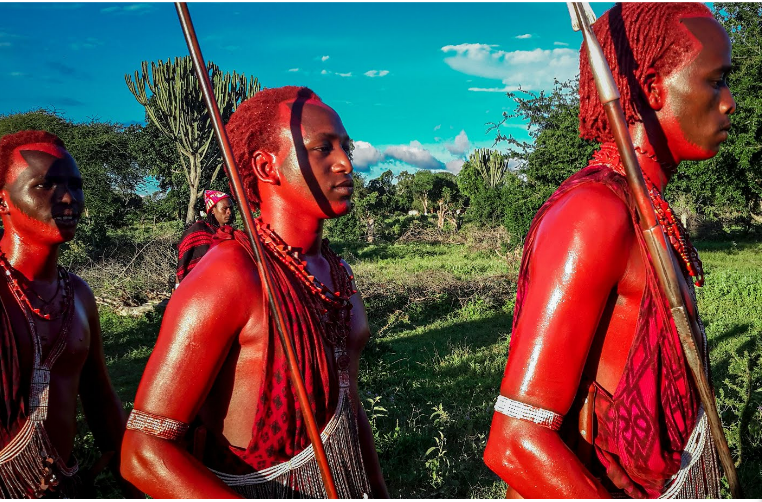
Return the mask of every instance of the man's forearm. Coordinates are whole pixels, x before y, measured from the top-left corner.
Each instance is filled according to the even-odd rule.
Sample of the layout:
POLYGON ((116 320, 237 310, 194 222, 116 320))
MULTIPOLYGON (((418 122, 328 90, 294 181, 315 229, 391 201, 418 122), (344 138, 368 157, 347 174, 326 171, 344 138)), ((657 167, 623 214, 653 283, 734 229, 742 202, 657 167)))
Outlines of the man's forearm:
POLYGON ((557 433, 536 424, 502 416, 496 412, 485 452, 484 459, 488 466, 524 498, 610 498, 610 495, 563 442, 557 433))
POLYGON ((153 498, 189 498, 198 499, 241 498, 200 462, 182 448, 180 444, 170 441, 153 437, 137 431, 126 431, 122 451, 122 476, 153 498))

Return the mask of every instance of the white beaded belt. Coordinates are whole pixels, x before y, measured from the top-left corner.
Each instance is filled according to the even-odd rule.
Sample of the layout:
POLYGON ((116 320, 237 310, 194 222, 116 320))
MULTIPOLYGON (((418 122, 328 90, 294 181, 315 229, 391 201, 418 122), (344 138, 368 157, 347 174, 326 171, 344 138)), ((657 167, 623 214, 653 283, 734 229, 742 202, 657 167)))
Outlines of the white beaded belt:
POLYGON ((557 413, 547 410, 539 408, 517 401, 499 395, 496 403, 494 409, 498 412, 506 416, 535 423, 555 431, 559 430, 563 420, 563 416, 557 413))

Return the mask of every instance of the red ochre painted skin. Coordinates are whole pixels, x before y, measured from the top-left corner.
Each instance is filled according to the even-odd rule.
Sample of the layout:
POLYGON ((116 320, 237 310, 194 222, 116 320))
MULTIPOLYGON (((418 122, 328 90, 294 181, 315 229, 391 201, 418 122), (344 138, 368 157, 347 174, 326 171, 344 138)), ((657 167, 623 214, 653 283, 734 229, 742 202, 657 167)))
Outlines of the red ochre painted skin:
MULTIPOLYGON (((231 445, 246 448, 251 439, 259 392, 264 379, 265 356, 269 337, 267 311, 258 272, 241 246, 232 241, 225 241, 213 248, 175 291, 167 307, 156 345, 149 360, 135 399, 135 409, 189 423, 198 415, 211 435, 225 438, 231 445)), ((256 172, 262 219, 287 243, 302 251, 311 274, 333 289, 329 264, 320 252, 324 219, 347 214, 351 210, 352 165, 349 153, 350 140, 338 115, 327 105, 315 100, 297 100, 280 104, 280 141, 279 151, 258 150, 252 156, 251 165, 241 167, 256 172)), ((230 498, 238 496, 179 444, 128 429, 125 435, 123 454, 123 475, 151 496, 162 498, 230 498)), ((378 461, 368 420, 358 400, 357 381, 360 354, 369 337, 368 321, 361 297, 356 293, 351 299, 353 307, 347 349, 350 360, 350 393, 356 406, 361 449, 365 466, 375 495, 385 496, 387 492, 378 461)))
MULTIPOLYGON (((13 267, 24 277, 35 292, 42 298, 53 298, 58 288, 57 262, 59 245, 73 239, 84 202, 81 176, 75 161, 63 148, 47 143, 35 143, 21 146, 14 150, 0 194, 0 213, 4 228, 0 249, 13 267)), ((88 285, 78 277, 71 274, 75 311, 65 350, 52 368, 46 429, 54 446, 65 462, 70 462, 76 432, 77 398, 79 394, 89 427, 102 451, 115 451, 118 457, 125 421, 121 403, 112 387, 105 364, 98 313, 94 297, 88 285)), ((14 332, 20 359, 23 384, 26 388, 32 373, 33 348, 26 319, 10 293, 3 287, 3 301, 14 332)), ((50 345, 61 328, 63 318, 47 321, 33 316, 42 344, 42 355, 49 353, 50 345)), ((133 496, 140 494, 125 484, 126 494, 133 496)), ((117 476, 119 469, 118 463, 114 465, 117 476)))
MULTIPOLYGON (((608 188, 589 184, 572 191, 548 212, 539 227, 529 268, 529 286, 514 337, 520 342, 512 344, 499 394, 509 398, 565 415, 573 402, 583 371, 612 395, 623 372, 635 330, 645 279, 645 270, 628 210, 608 188)), ((653 72, 643 86, 652 114, 644 114, 644 122, 630 126, 636 147, 667 161, 664 167, 646 155, 638 154, 643 170, 662 191, 679 161, 711 158, 726 137, 735 103, 724 79, 730 67, 730 41, 719 23, 709 18, 690 18, 682 21, 699 42, 702 49, 687 62, 664 77, 653 72)), ((558 433, 532 423, 495 413, 483 461, 510 486, 508 498, 608 498, 609 494, 562 441, 558 433)), ((631 495, 635 497, 644 495, 637 489, 631 495)), ((682 283, 685 296, 688 287, 682 283)))

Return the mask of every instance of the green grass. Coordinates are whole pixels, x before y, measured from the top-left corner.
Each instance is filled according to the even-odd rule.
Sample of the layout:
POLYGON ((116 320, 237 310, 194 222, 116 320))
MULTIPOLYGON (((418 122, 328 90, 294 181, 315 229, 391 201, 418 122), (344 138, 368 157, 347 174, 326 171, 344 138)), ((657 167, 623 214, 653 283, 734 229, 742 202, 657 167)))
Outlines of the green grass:
MULTIPOLYGON (((482 463, 482 455, 507 354, 519 255, 500 253, 486 246, 405 244, 343 247, 339 250, 352 266, 365 299, 373 335, 361 361, 360 390, 374 433, 385 477, 392 497, 432 497, 491 498, 504 496, 504 484, 482 463)), ((762 243, 706 243, 699 246, 706 271, 706 286, 698 291, 699 309, 706 326, 718 403, 747 498, 762 498, 762 341, 762 316, 758 315, 762 300, 762 243)), ((111 378, 126 407, 130 407, 141 374, 159 328, 160 311, 141 318, 125 318, 103 310, 101 317, 111 378)), ((83 430, 77 453, 91 458, 92 441, 83 430)), ((100 494, 114 495, 113 483, 103 475, 100 494)))
POLYGON ((698 247, 707 272, 706 285, 697 292, 699 308, 709 341, 712 378, 728 441, 737 463, 742 486, 747 498, 762 498, 762 314, 762 244, 750 242, 709 243, 698 247))

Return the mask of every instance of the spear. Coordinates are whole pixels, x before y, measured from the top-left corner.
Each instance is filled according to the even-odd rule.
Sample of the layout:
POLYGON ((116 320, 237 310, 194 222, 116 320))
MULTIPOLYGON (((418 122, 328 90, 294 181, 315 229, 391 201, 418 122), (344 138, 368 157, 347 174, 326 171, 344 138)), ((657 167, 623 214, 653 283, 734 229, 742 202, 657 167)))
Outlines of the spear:
POLYGON ((270 272, 263 258, 264 254, 263 247, 255 232, 255 225, 247 198, 240 179, 239 173, 212 89, 209 77, 186 2, 174 2, 194 67, 222 154, 227 175, 240 206, 245 229, 255 256, 257 266, 268 300, 269 305, 288 364, 292 382, 296 390, 310 441, 312 445, 328 498, 337 499, 338 495, 325 452, 310 404, 294 350, 282 312, 282 307, 273 292, 274 288, 270 272))
POLYGON ((678 267, 664 233, 656 217, 636 155, 625 117, 620 102, 620 96, 608 64, 590 24, 597 20, 588 2, 567 2, 574 31, 582 31, 597 90, 607 116, 619 153, 624 165, 627 181, 635 201, 641 229, 662 290, 666 296, 682 347, 706 414, 712 434, 733 498, 742 498, 742 491, 716 406, 715 399, 695 342, 699 330, 696 321, 689 315, 678 279, 678 267))

